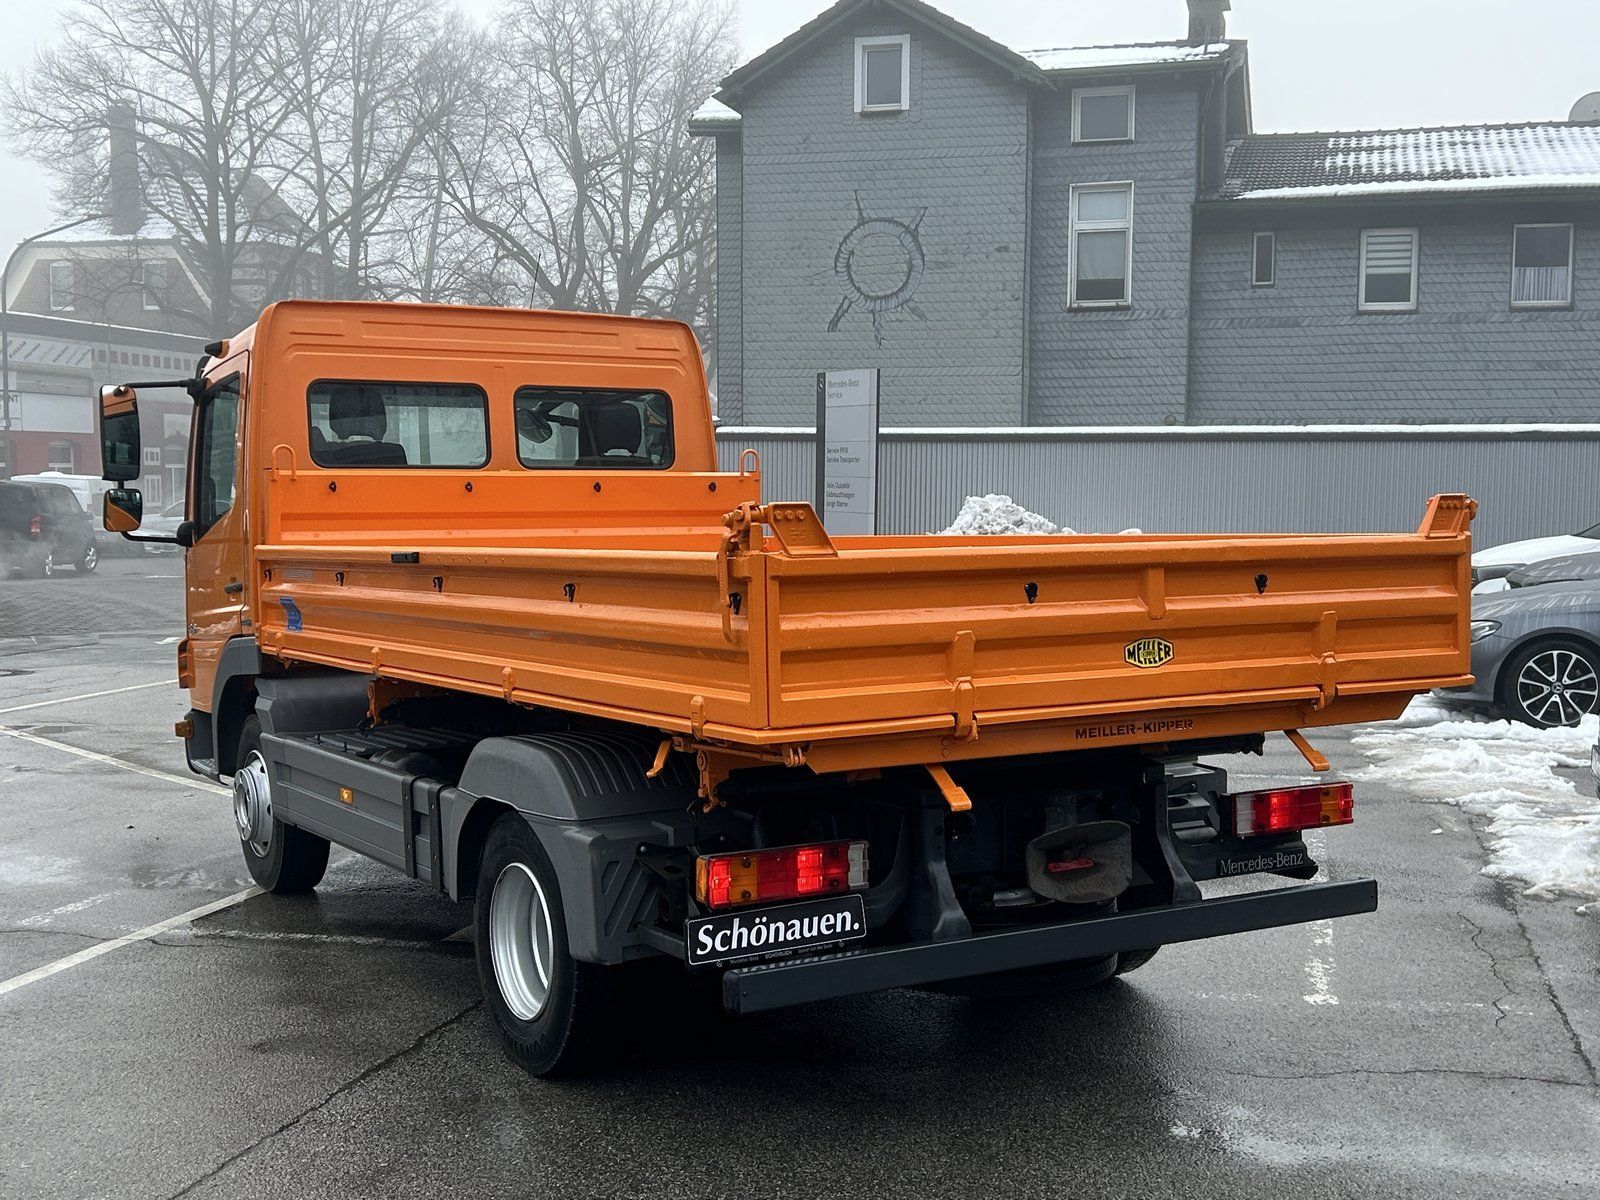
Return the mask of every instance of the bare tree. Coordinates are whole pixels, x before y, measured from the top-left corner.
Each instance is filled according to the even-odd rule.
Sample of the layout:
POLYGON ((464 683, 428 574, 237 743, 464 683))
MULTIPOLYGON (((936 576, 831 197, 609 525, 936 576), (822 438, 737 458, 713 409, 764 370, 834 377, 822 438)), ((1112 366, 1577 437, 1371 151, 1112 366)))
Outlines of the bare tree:
POLYGON ((265 0, 80 0, 80 7, 66 15, 61 42, 42 52, 27 77, 6 87, 11 131, 22 152, 57 173, 56 205, 64 211, 103 211, 107 181, 105 146, 107 112, 123 105, 137 112, 138 152, 144 179, 144 200, 152 215, 175 232, 182 253, 207 293, 208 311, 197 315, 214 328, 231 328, 258 300, 264 261, 261 248, 293 239, 296 221, 262 179, 288 111, 263 52, 272 19, 265 0))
POLYGON ((670 0, 513 0, 494 48, 495 78, 479 95, 476 137, 455 139, 447 192, 458 209, 528 279, 531 302, 554 307, 679 316, 704 322, 709 309, 707 258, 713 225, 711 148, 687 135, 687 120, 731 64, 734 49, 731 10, 725 0, 674 3, 670 0))

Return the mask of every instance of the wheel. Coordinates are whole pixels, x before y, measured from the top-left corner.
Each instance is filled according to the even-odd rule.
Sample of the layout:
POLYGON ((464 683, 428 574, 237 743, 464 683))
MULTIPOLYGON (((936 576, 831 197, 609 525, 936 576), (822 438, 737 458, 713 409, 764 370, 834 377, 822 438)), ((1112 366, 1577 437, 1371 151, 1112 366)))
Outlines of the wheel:
POLYGON ((477 967, 488 1016, 509 1057, 529 1073, 542 1077, 572 1073, 597 1062, 609 1040, 613 1000, 619 991, 616 969, 576 960, 569 954, 564 909, 553 867, 533 831, 521 816, 507 813, 489 830, 480 861, 474 923, 477 967))
POLYGON ((1160 946, 1143 950, 1124 952, 1119 955, 1116 971, 1116 975, 1124 975, 1136 970, 1148 963, 1159 952, 1160 946))
POLYGON ((245 863, 253 879, 266 891, 282 895, 303 893, 312 890, 325 874, 331 845, 326 839, 280 821, 272 812, 270 775, 260 749, 261 726, 258 719, 251 715, 243 724, 239 746, 240 762, 232 781, 234 813, 245 863))
POLYGON ((1589 646, 1571 639, 1552 639, 1528 646, 1513 654, 1501 671, 1501 699, 1506 716, 1537 727, 1574 726, 1586 715, 1600 710, 1600 656, 1589 646))
POLYGON ((40 564, 40 578, 51 578, 57 571, 53 550, 47 549, 43 558, 40 564))
POLYGON ((75 565, 76 572, 80 574, 87 574, 92 573, 96 570, 99 560, 99 551, 92 542, 85 550, 83 554, 75 565))

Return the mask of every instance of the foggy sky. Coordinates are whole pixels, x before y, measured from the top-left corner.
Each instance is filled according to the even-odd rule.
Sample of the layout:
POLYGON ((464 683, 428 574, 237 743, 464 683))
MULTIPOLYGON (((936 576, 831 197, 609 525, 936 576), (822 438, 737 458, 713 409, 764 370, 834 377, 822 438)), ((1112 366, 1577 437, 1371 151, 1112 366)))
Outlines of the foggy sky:
MULTIPOLYGON (((1357 129, 1565 118, 1577 97, 1600 88, 1600 4, 1587 0, 1233 0, 1229 35, 1250 39, 1255 128, 1260 131, 1357 129)), ((1181 38, 1186 24, 1184 0, 933 0, 949 14, 1015 49, 1181 38)), ((53 221, 48 182, 40 169, 0 152, 0 253, 53 221)), ((24 69, 38 46, 47 43, 72 0, 12 0, 0 22, 0 71, 24 69)), ((739 0, 742 43, 747 56, 767 47, 827 6, 827 0, 739 0)), ((480 22, 500 6, 500 0, 453 0, 459 7, 480 22)))

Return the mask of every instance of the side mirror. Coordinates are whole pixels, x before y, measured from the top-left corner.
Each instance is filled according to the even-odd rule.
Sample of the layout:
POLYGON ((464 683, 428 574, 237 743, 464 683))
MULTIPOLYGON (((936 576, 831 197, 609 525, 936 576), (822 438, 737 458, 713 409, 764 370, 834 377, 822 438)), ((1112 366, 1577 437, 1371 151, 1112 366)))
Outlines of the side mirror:
MULTIPOLYGON (((109 481, 123 483, 139 479, 143 469, 140 427, 136 394, 132 388, 123 386, 102 387, 100 394, 100 430, 102 453, 103 478, 109 481)), ((106 528, 121 532, 113 528, 108 494, 106 528)), ((135 491, 131 493, 138 502, 139 494, 135 491)), ((135 517, 134 528, 139 523, 135 517)))
POLYGON ((142 521, 142 493, 136 489, 114 488, 104 492, 103 521, 105 530, 115 533, 128 533, 138 529, 142 521))
POLYGON ((181 548, 192 548, 196 541, 195 532, 196 527, 192 521, 186 520, 178 525, 173 539, 181 548))

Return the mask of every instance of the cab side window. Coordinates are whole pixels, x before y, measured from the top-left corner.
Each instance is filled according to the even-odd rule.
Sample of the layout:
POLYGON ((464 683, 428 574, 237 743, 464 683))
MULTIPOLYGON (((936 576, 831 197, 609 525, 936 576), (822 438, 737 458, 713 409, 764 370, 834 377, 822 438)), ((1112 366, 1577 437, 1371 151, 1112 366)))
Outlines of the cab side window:
POLYGON ((201 538, 230 511, 234 499, 240 404, 240 377, 234 376, 213 386, 202 399, 198 413, 196 491, 194 508, 195 540, 201 538))

